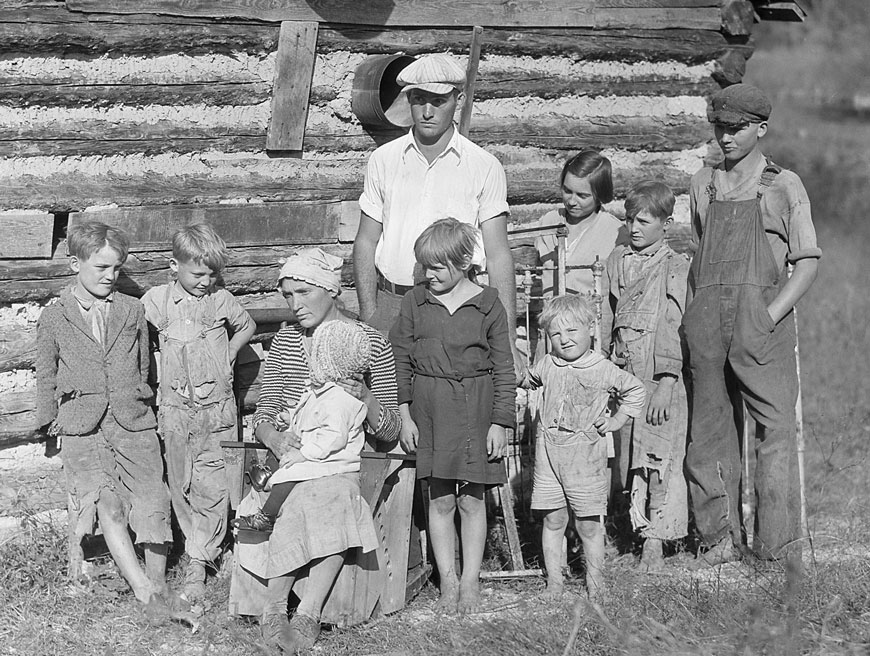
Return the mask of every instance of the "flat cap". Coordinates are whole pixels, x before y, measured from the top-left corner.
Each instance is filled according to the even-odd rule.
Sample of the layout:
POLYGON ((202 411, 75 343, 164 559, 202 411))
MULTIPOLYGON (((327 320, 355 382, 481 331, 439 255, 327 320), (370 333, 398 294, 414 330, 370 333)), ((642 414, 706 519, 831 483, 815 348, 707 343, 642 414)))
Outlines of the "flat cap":
POLYGON ((711 100, 711 106, 708 112, 708 120, 712 123, 735 126, 747 123, 766 121, 769 117, 772 109, 770 101, 760 89, 751 85, 742 83, 729 86, 715 93, 711 100))
POLYGON ((397 79, 398 84, 403 87, 403 91, 409 91, 413 89, 419 89, 438 94, 446 94, 451 92, 455 89, 463 89, 466 82, 466 74, 464 68, 453 58, 440 54, 432 54, 420 58, 408 65, 398 74, 397 79))

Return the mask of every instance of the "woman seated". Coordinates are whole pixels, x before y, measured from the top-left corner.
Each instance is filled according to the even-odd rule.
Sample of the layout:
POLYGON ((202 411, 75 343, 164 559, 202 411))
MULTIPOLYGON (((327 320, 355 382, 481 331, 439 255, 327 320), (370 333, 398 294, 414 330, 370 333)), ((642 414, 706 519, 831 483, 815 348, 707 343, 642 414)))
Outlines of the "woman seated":
MULTIPOLYGON (((358 462, 354 468, 350 460, 332 474, 294 482, 276 519, 269 539, 258 544, 236 544, 236 562, 230 594, 230 610, 235 614, 259 616, 264 638, 269 646, 289 653, 310 648, 319 634, 321 610, 350 550, 372 551, 379 546, 370 508, 360 493, 358 462), (298 608, 291 621, 287 615, 288 597, 297 579, 307 577, 298 608)), ((391 347, 378 331, 343 314, 337 302, 342 260, 317 248, 302 250, 289 257, 280 271, 278 285, 298 322, 281 329, 273 340, 265 365, 261 389, 253 422, 255 435, 278 460, 303 446, 296 432, 287 428, 285 410, 296 406, 311 382, 309 355, 315 330, 324 322, 336 320, 355 323, 364 329, 369 339, 371 358, 368 371, 336 383, 364 404, 366 432, 378 441, 391 442, 398 438, 400 423, 397 406, 395 368, 391 347)), ((240 515, 258 512, 265 496, 253 491, 238 510, 240 515)))

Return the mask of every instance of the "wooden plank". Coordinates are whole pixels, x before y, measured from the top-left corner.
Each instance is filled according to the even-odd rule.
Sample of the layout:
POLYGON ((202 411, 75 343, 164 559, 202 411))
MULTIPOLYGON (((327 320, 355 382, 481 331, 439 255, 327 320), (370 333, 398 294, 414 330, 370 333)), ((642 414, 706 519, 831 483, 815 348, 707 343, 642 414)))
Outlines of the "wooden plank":
POLYGON ((722 0, 721 15, 721 29, 726 35, 735 36, 748 36, 751 34, 755 18, 755 11, 752 3, 747 0, 722 0))
POLYGON ((596 7, 594 14, 595 27, 601 29, 637 28, 642 27, 646 29, 669 29, 680 28, 710 30, 718 30, 721 22, 720 11, 719 7, 693 8, 626 8, 596 7))
MULTIPOLYGON (((298 159, 279 170, 285 175, 265 174, 262 170, 262 160, 239 159, 231 170, 198 172, 183 176, 148 172, 118 176, 74 171, 60 175, 0 176, 4 197, 12 205, 60 211, 116 203, 122 206, 160 205, 215 204, 224 199, 241 196, 258 198, 267 202, 356 201, 361 191, 364 168, 361 162, 305 161, 306 166, 296 166, 298 159)), ((607 136, 591 121, 576 122, 590 127, 591 135, 580 131, 555 134, 561 124, 563 128, 568 124, 555 122, 547 135, 531 136, 522 141, 494 121, 477 120, 480 124, 489 126, 498 136, 518 142, 574 150, 581 146, 610 145, 617 147, 633 140, 635 144, 648 143, 650 151, 671 148, 676 151, 686 147, 667 138, 670 134, 698 145, 710 137, 710 126, 705 122, 692 127, 680 122, 669 126, 663 121, 659 123, 664 135, 636 135, 630 125, 607 136)), ((508 179, 509 202, 516 204, 558 201, 557 189, 553 181, 565 153, 554 151, 543 157, 541 151, 533 150, 527 157, 512 153, 504 160, 508 179)), ((664 176, 663 180, 678 192, 686 189, 690 175, 672 168, 666 163, 648 162, 638 169, 625 171, 625 178, 616 177, 618 193, 624 193, 625 185, 646 177, 664 176)), ((332 239, 338 239, 337 220, 332 239)), ((22 160, 18 167, 26 167, 26 160, 22 160)))
POLYGON ((36 356, 36 328, 32 325, 23 326, 17 325, 7 325, 0 328, 0 373, 20 369, 34 368, 36 356))
MULTIPOLYGON (((0 76, 0 105, 91 108, 198 104, 218 107, 222 106, 245 107, 259 104, 271 98, 271 86, 266 83, 245 81, 217 82, 207 81, 189 84, 90 84, 66 83, 56 84, 49 80, 22 83, 13 76, 0 76)), ((490 69, 478 74, 475 92, 475 100, 524 96, 547 98, 561 98, 567 95, 591 96, 692 96, 707 95, 717 88, 711 79, 696 80, 676 79, 658 76, 624 78, 619 76, 600 79, 591 79, 542 71, 518 70, 514 68, 490 69)), ((328 86, 312 87, 309 105, 328 102, 336 98, 336 91, 328 86)), ((730 55, 744 59, 742 51, 729 51, 722 57, 730 55)))
MULTIPOLYGON (((273 52, 277 46, 279 27, 273 24, 235 20, 216 22, 202 19, 135 14, 125 16, 122 22, 113 14, 76 14, 57 7, 52 9, 0 10, 0 53, 33 56, 63 52, 74 54, 162 55, 183 52, 188 55, 273 52)), ((577 58, 622 61, 674 61, 698 63, 715 59, 726 49, 733 47, 753 51, 750 43, 729 43, 719 31, 678 29, 668 30, 596 30, 589 28, 526 28, 521 30, 490 28, 487 32, 487 53, 494 54, 543 56, 548 55, 572 56, 577 58)), ((318 37, 318 53, 340 50, 372 54, 402 51, 412 55, 465 48, 468 43, 466 29, 400 28, 385 30, 374 27, 344 25, 335 27, 321 25, 318 37)))
POLYGON ((304 0, 272 0, 265 2, 254 0, 141 0, 135 4, 120 0, 66 0, 67 7, 73 11, 115 13, 125 14, 146 12, 189 17, 238 17, 269 21, 309 21, 348 24, 403 26, 481 25, 486 26, 546 26, 579 27, 593 25, 591 14, 596 0, 553 0, 549 2, 495 3, 488 0, 450 0, 422 3, 417 0, 369 0, 364 3, 345 0, 321 0, 315 3, 304 0))
POLYGON ((0 396, 0 444, 11 439, 24 438, 38 428, 36 421, 36 387, 1 393, 0 396))
POLYGON ((97 220, 123 229, 130 238, 132 252, 160 250, 168 248, 174 233, 180 228, 193 223, 204 222, 212 226, 229 246, 287 245, 320 244, 337 241, 338 229, 341 212, 341 202, 300 202, 296 203, 274 203, 198 206, 158 206, 110 209, 91 212, 75 212, 70 214, 69 225, 73 226, 83 221, 97 220))
POLYGON ((309 94, 313 76, 318 27, 317 22, 300 22, 284 21, 281 26, 278 49, 276 56, 276 69, 271 108, 271 117, 267 135, 266 149, 281 151, 301 151, 308 112, 309 94))
POLYGON ((721 0, 596 0, 595 4, 596 9, 603 8, 687 8, 712 7, 719 7, 721 4, 721 0))
POLYGON ((20 214, 0 214, 0 233, 3 237, 0 241, 0 258, 46 258, 51 256, 54 225, 54 215, 47 213, 22 213, 20 214))
POLYGON ((390 473, 393 478, 394 484, 382 506, 382 512, 375 518, 381 525, 388 540, 384 547, 384 559, 381 564, 384 574, 384 584, 380 600, 380 611, 386 615, 404 608, 408 567, 408 555, 411 530, 413 493, 416 483, 416 474, 415 467, 406 465, 402 466, 402 461, 397 461, 399 466, 393 466, 390 473))
MULTIPOLYGON (((510 478, 508 475, 508 481, 498 487, 506 533, 507 535, 512 569, 517 571, 525 568, 517 526, 510 478)), ((507 463, 507 459, 504 459, 505 471, 509 474, 507 463)))
POLYGON ((199 104, 210 106, 245 106, 256 105, 271 98, 271 86, 264 82, 223 82, 205 81, 194 84, 84 84, 22 83, 13 76, 0 76, 0 104, 20 107, 36 105, 44 107, 96 107, 199 104))
POLYGON ((459 129, 460 134, 467 137, 469 132, 470 127, 478 73, 482 41, 483 28, 479 26, 474 26, 472 30, 472 35, 466 72, 465 100, 460 110, 459 129))

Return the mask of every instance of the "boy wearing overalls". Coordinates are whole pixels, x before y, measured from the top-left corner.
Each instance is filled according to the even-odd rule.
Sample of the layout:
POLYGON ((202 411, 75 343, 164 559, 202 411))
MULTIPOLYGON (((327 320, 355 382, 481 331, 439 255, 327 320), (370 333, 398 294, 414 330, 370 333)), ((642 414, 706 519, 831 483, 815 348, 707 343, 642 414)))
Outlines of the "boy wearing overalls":
POLYGON ((255 323, 228 291, 214 286, 217 276, 226 264, 228 256, 223 240, 207 224, 194 224, 180 230, 173 236, 173 255, 169 263, 177 278, 175 282, 150 289, 142 298, 147 320, 159 331, 159 430, 164 444, 172 506, 185 539, 185 551, 188 556, 184 594, 189 600, 204 594, 206 567, 217 559, 227 526, 229 491, 220 441, 236 439, 236 406, 233 391, 233 365, 240 348, 249 341, 255 330, 255 323))
POLYGON ((800 494, 795 430, 796 377, 794 306, 814 282, 821 252, 817 244, 807 195, 799 176, 774 164, 762 154, 758 141, 766 134, 771 105, 763 93, 751 85, 737 84, 715 93, 708 116, 725 160, 715 167, 705 167, 693 177, 689 191, 696 251, 690 273, 690 301, 683 320, 688 345, 693 388, 692 437, 687 453, 687 470, 695 519, 706 550, 700 563, 716 564, 738 559, 741 540, 739 509, 741 399, 757 425, 755 488, 757 507, 754 552, 761 559, 784 559, 800 567, 800 494), (787 276, 786 263, 795 265, 791 277, 787 276))
POLYGON ((630 245, 619 245, 609 256, 606 268, 609 296, 614 315, 612 360, 644 382, 647 401, 641 416, 631 420, 619 431, 621 470, 630 473, 631 494, 630 515, 633 527, 645 539, 640 566, 644 572, 663 571, 663 541, 680 539, 687 534, 688 495, 683 469, 688 423, 687 393, 683 378, 683 352, 680 329, 685 301, 689 261, 687 257, 672 250, 665 242, 665 235, 671 223, 675 197, 666 184, 645 180, 630 190, 625 199, 626 225, 629 232, 630 245))

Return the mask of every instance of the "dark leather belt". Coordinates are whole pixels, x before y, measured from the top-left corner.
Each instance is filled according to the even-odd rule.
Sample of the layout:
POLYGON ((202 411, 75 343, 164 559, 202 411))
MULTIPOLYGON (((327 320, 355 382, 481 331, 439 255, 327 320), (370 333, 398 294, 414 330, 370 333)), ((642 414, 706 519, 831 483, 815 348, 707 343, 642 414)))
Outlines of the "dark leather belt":
POLYGON ((396 295, 403 296, 413 289, 413 285, 407 285, 395 284, 388 280, 379 272, 377 272, 377 286, 379 290, 386 291, 396 295))

